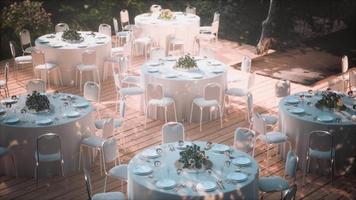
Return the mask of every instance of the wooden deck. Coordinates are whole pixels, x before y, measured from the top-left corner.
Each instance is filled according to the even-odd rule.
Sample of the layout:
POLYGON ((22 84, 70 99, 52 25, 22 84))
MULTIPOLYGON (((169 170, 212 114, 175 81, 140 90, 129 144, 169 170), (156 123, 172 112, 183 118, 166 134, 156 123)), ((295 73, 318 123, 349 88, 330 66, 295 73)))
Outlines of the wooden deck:
MULTIPOLYGON (((54 177, 41 179, 37 188, 33 178, 18 178, 0 175, 0 199, 87 199, 83 174, 79 173, 65 177, 54 177)), ((161 135, 160 130, 164 122, 157 120, 149 120, 146 129, 143 124, 144 120, 144 115, 137 108, 137 99, 133 99, 128 101, 125 121, 122 127, 114 134, 120 141, 124 136, 125 146, 120 146, 121 158, 122 163, 128 163, 130 159, 139 151, 147 147, 161 143, 161 135)), ((321 199, 356 199, 356 181, 355 176, 341 177, 336 177, 335 185, 331 185, 329 176, 314 174, 309 174, 307 180, 306 185, 302 184, 301 172, 298 171, 297 185, 298 185, 297 199, 308 199, 312 200, 321 199)), ((184 123, 188 140, 201 140, 232 145, 233 141, 233 131, 238 127, 247 127, 247 122, 245 119, 245 106, 244 102, 238 100, 232 99, 233 106, 224 117, 224 122, 222 130, 220 128, 218 120, 203 123, 203 131, 199 133, 199 124, 194 124, 184 123)), ((277 104, 274 95, 274 87, 276 80, 271 78, 257 75, 256 82, 253 92, 256 107, 259 112, 264 112, 274 114, 278 113, 277 104)), ((215 47, 217 58, 230 65, 235 64, 241 61, 242 55, 248 55, 252 57, 256 57, 254 47, 244 45, 243 46, 227 41, 220 40, 215 47)), ((102 94, 101 103, 97 105, 102 117, 118 117, 119 115, 115 110, 115 99, 116 95, 114 88, 114 81, 112 79, 102 82, 102 94)), ((32 67, 28 66, 21 69, 17 81, 11 72, 9 85, 11 95, 24 93, 26 81, 33 78, 32 67)), ((274 147, 271 154, 270 161, 270 175, 283 175, 284 163, 277 154, 277 148, 274 147)), ((99 167, 96 165, 91 168, 94 193, 103 191, 104 176, 100 176, 99 167)), ((260 166, 260 176, 268 175, 264 169, 266 154, 264 145, 258 143, 255 157, 260 166)), ((292 93, 312 89, 318 89, 326 87, 326 81, 321 81, 312 87, 308 87, 296 84, 292 84, 292 93)), ((121 191, 126 193, 126 185, 120 185, 120 181, 109 179, 108 183, 108 191, 121 191)), ((57 90, 61 92, 71 93, 81 95, 78 88, 70 87, 52 87, 49 91, 57 90)), ((135 57, 132 68, 135 73, 139 72, 139 67, 144 61, 142 57, 135 57)), ((278 193, 266 195, 267 199, 277 199, 281 196, 278 193)), ((230 68, 229 74, 240 75, 236 69, 230 68)), ((4 62, 0 63, 3 67, 4 62)))

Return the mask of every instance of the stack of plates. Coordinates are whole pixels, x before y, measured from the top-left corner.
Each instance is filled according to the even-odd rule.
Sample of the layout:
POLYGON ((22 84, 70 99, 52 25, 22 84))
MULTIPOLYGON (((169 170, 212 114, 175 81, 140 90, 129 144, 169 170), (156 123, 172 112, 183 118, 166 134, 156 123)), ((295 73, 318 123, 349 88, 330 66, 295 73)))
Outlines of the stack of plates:
POLYGON ((15 117, 11 117, 6 119, 3 121, 7 124, 14 124, 20 121, 19 118, 15 117))
POLYGON ((317 119, 318 121, 325 122, 331 122, 335 119, 331 116, 327 115, 321 115, 323 116, 318 116, 317 119))
POLYGON ((81 116, 80 115, 80 113, 76 111, 69 111, 65 113, 65 116, 69 118, 73 118, 81 116))
POLYGON ((48 125, 52 123, 54 121, 52 119, 48 118, 43 118, 41 119, 37 119, 36 122, 37 125, 48 125))
POLYGON ((247 166, 251 164, 251 162, 250 158, 249 158, 245 156, 239 156, 235 158, 232 160, 232 162, 234 165, 243 166, 247 166))
POLYGON ((238 172, 235 172, 228 174, 226 178, 229 180, 235 181, 238 182, 243 182, 247 180, 248 179, 248 175, 244 173, 238 172))
POLYGON ((230 147, 222 144, 214 144, 212 148, 212 151, 220 153, 224 153, 226 151, 230 150, 230 147))
POLYGON ((176 186, 176 182, 174 180, 170 179, 160 179, 162 180, 158 180, 156 183, 156 186, 159 188, 167 190, 172 189, 176 186))
POLYGON ((142 166, 136 166, 133 170, 134 174, 139 175, 145 175, 149 174, 153 172, 152 168, 149 168, 151 167, 144 165, 140 165, 142 166))
POLYGON ((204 181, 202 182, 197 184, 196 187, 197 190, 200 191, 210 192, 216 190, 217 188, 217 184, 215 182, 209 181, 204 181))
POLYGON ((305 112, 306 111, 302 108, 294 108, 290 110, 291 113, 296 114, 301 114, 305 112))
POLYGON ((146 158, 156 158, 160 156, 155 149, 147 149, 143 151, 141 155, 146 158))

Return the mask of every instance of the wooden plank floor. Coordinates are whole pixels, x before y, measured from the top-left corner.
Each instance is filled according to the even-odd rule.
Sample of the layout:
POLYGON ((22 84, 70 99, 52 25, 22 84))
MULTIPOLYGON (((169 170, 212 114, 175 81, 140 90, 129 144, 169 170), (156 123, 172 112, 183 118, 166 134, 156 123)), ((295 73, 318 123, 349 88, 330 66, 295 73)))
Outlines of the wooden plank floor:
MULTIPOLYGON (((83 174, 79 173, 64 177, 42 178, 37 188, 34 179, 30 178, 17 178, 8 176, 0 175, 0 199, 87 199, 84 181, 83 174)), ((146 129, 143 123, 144 121, 144 115, 137 109, 138 99, 132 98, 128 102, 125 121, 122 127, 115 132, 115 137, 121 141, 120 149, 122 162, 127 163, 139 151, 147 147, 154 145, 159 144, 161 140, 161 135, 160 130, 164 122, 157 120, 149 120, 146 129)), ((221 130, 218 120, 203 123, 203 131, 199 133, 199 124, 184 124, 188 140, 201 140, 232 145, 233 141, 233 131, 238 127, 245 127, 249 125, 245 119, 245 104, 241 100, 235 99, 231 99, 232 105, 229 109, 229 113, 224 116, 224 124, 221 130)), ((334 185, 331 185, 329 177, 316 174, 309 174, 305 184, 302 183, 301 173, 299 170, 297 182, 298 188, 297 199, 356 199, 356 181, 355 176, 337 177, 334 185)), ((257 111, 274 114, 278 112, 276 100, 274 96, 274 85, 277 80, 271 78, 257 75, 256 82, 253 92, 255 104, 257 111)), ((242 46, 236 43, 221 40, 215 45, 216 57, 230 65, 240 62, 243 55, 248 55, 252 57, 256 57, 254 47, 245 45, 242 46)), ((113 79, 109 79, 102 83, 102 94, 101 103, 96 105, 99 110, 102 117, 118 117, 119 113, 115 112, 115 98, 116 96, 113 79)), ((258 143, 255 157, 260 166, 260 175, 279 175, 283 175, 284 161, 278 156, 276 147, 273 148, 270 159, 270 174, 264 170, 266 157, 265 145, 258 143)), ((11 72, 9 84, 11 95, 20 94, 24 93, 26 81, 33 77, 32 66, 25 66, 20 71, 16 80, 11 72)), ((94 193, 103 191, 104 176, 100 176, 99 167, 96 165, 91 168, 94 193)), ((318 89, 326 87, 326 81, 324 80, 311 87, 296 84, 292 84, 292 93, 310 89, 318 89)), ((108 191, 121 191, 126 193, 126 185, 123 185, 118 181, 109 178, 108 191)), ((53 86, 49 91, 57 90, 61 92, 71 93, 81 95, 78 88, 70 87, 63 87, 53 86)), ((132 68, 133 73, 139 73, 139 67, 144 61, 142 57, 135 57, 132 68)), ((229 67, 229 75, 237 76, 242 75, 235 69, 229 67)), ((277 193, 266 195, 267 199, 277 199, 281 196, 277 193)), ((3 60, 0 64, 3 67, 4 61, 3 60)))

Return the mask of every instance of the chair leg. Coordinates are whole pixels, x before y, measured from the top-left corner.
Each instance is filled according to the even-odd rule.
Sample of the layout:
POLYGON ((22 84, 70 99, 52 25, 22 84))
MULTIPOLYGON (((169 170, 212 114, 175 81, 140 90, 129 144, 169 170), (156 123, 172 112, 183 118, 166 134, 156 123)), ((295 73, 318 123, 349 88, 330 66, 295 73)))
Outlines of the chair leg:
POLYGON ((202 130, 202 118, 203 114, 203 110, 200 106, 200 133, 202 130))
POLYGON ((78 88, 78 69, 76 69, 75 78, 75 84, 78 88))
POLYGON ((148 104, 145 108, 145 127, 146 129, 147 122, 147 118, 149 114, 149 108, 148 110, 149 105, 148 104))
POLYGON ((173 102, 173 107, 175 116, 175 120, 177 123, 177 118, 176 107, 175 102, 173 102))
POLYGON ((164 109, 165 117, 165 122, 166 124, 168 120, 167 117, 167 107, 165 105, 164 109))
POLYGON ((330 162, 331 166, 330 165, 331 169, 331 184, 334 184, 334 169, 335 171, 334 167, 335 163, 333 156, 330 161, 332 162, 330 162))
POLYGON ((266 142, 267 148, 266 152, 267 150, 266 154, 268 155, 266 155, 267 169, 267 173, 269 173, 269 144, 267 143, 266 142))
POLYGON ((80 92, 82 92, 82 71, 79 72, 80 76, 79 74, 79 79, 80 81, 79 82, 80 92))
POLYGON ((100 148, 96 150, 99 152, 99 162, 100 170, 100 174, 102 177, 103 165, 102 152, 100 148))
POLYGON ((192 123, 192 117, 194 105, 194 102, 192 102, 191 107, 190 119, 190 123, 192 123))
POLYGON ((10 155, 12 162, 15 172, 15 176, 18 177, 17 165, 16 164, 14 155, 11 153, 10 155))
POLYGON ((223 124, 222 115, 222 109, 220 105, 218 106, 219 110, 220 120, 221 128, 223 128, 223 124))
POLYGON ((78 171, 80 171, 81 162, 81 158, 82 154, 81 156, 82 152, 82 147, 80 146, 79 152, 79 156, 78 167, 78 171))
POLYGON ((306 160, 306 166, 304 167, 303 174, 303 184, 305 184, 306 174, 308 173, 309 169, 309 165, 310 159, 308 154, 307 153, 306 160))
POLYGON ((61 173, 63 177, 65 176, 64 173, 64 162, 62 159, 60 162, 61 167, 60 171, 61 169, 61 173))
POLYGON ((57 71, 60 82, 61 86, 63 86, 63 83, 61 71, 58 67, 57 71))
POLYGON ((39 163, 36 163, 35 170, 35 176, 36 184, 36 188, 38 185, 38 173, 39 163))
POLYGON ((106 192, 107 179, 107 175, 105 176, 104 187, 104 192, 106 192))

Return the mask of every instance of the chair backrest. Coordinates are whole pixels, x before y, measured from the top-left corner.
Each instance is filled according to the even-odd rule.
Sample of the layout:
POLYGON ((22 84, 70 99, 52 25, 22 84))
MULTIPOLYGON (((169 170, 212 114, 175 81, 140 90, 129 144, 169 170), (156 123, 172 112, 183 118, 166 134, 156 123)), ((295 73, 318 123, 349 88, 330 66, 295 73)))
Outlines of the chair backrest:
POLYGON ((350 87, 356 87, 356 68, 353 68, 349 70, 349 75, 350 87))
POLYGON ((220 19, 220 13, 219 12, 215 12, 213 18, 213 23, 215 21, 219 21, 220 19))
POLYGON ((247 56, 244 56, 241 63, 241 71, 246 73, 250 73, 251 71, 251 58, 247 56))
POLYGON ((115 33, 119 32, 118 22, 116 18, 114 16, 113 21, 113 25, 115 33))
POLYGON ((297 186, 298 185, 294 184, 290 186, 287 190, 283 191, 282 196, 282 200, 295 200, 296 198, 297 186))
POLYGON ((102 133, 102 137, 105 139, 112 137, 114 133, 114 119, 112 118, 105 120, 103 126, 102 133))
POLYGON ((162 126, 162 143, 166 143, 177 142, 181 140, 185 141, 185 133, 183 124, 182 124, 178 122, 168 122, 162 126))
POLYGON ((333 135, 329 132, 327 131, 317 130, 309 133, 308 148, 308 150, 315 150, 325 152, 330 152, 332 155, 334 147, 333 146, 333 135))
POLYGON ((17 57, 16 56, 16 54, 15 43, 13 41, 9 41, 10 51, 13 58, 17 57))
POLYGON ((22 46, 28 45, 32 46, 31 42, 31 38, 30 33, 27 29, 23 29, 20 33, 20 41, 22 46))
POLYGON ((348 70, 349 65, 348 62, 348 57, 347 55, 343 55, 341 59, 341 69, 342 73, 346 73, 348 70))
POLYGON ((204 88, 203 94, 204 98, 204 99, 209 100, 217 100, 219 103, 220 105, 222 102, 222 86, 220 84, 216 83, 208 83, 204 88))
POLYGON ((195 16, 196 12, 196 8, 192 6, 187 6, 185 12, 187 13, 194 14, 195 16))
POLYGON ((154 4, 152 6, 151 4, 150 11, 153 13, 160 12, 162 8, 160 5, 154 4))
MULTIPOLYGON (((54 133, 45 133, 47 134, 43 134, 37 137, 36 144, 36 149, 37 157, 41 162, 41 156, 39 155, 60 155, 55 157, 58 158, 62 159, 61 146, 61 140, 60 136, 54 133)), ((46 157, 42 157, 45 159, 46 159, 46 157)))
POLYGON ((202 57, 215 58, 215 53, 213 49, 205 47, 201 47, 203 48, 200 48, 199 55, 200 56, 202 57))
POLYGON ((96 65, 96 51, 92 50, 87 50, 83 52, 82 55, 82 64, 91 65, 96 65))
POLYGON ((218 34, 219 26, 219 21, 213 21, 212 23, 211 32, 212 34, 217 35, 218 34))
POLYGON ((120 76, 121 76, 120 73, 120 69, 117 67, 112 67, 113 73, 114 81, 116 88, 120 88, 118 89, 122 88, 121 81, 122 80, 120 76))
POLYGON ((157 61, 164 58, 165 56, 165 50, 162 48, 154 48, 156 49, 152 49, 150 52, 150 60, 155 61, 157 61))
POLYGON ((146 87, 145 93, 146 95, 146 102, 147 102, 152 99, 162 99, 164 96, 164 90, 162 85, 160 84, 148 83, 146 87))
POLYGON ((45 93, 46 91, 46 82, 44 80, 38 79, 32 79, 34 80, 29 80, 26 85, 26 89, 28 94, 32 94, 35 91, 41 93, 45 93))
POLYGON ((59 23, 55 25, 55 30, 56 34, 58 32, 63 32, 67 30, 69 30, 69 28, 68 24, 64 23, 59 23))
MULTIPOLYGON (((237 128, 234 133, 234 145, 233 143, 234 148, 235 148, 244 152, 248 153, 252 151, 255 144, 255 135, 256 135, 255 131, 251 130, 247 128, 237 128)), ((254 156, 253 154, 252 156, 254 156)))
POLYGON ((91 81, 87 81, 84 85, 84 90, 83 94, 84 98, 85 98, 90 101, 100 102, 100 85, 98 83, 91 81))
POLYGON ((280 80, 276 82, 275 87, 275 93, 276 97, 282 97, 289 96, 291 92, 291 88, 290 81, 288 80, 280 80))
POLYGON ((98 32, 106 35, 110 37, 111 37, 111 26, 107 24, 100 24, 98 30, 98 32))
POLYGON ((129 15, 128 10, 124 9, 120 11, 120 21, 122 26, 126 24, 130 24, 129 21, 129 15))
POLYGON ((247 95, 247 113, 248 121, 251 125, 252 124, 252 120, 254 112, 253 97, 253 95, 249 92, 247 95))
POLYGON ((91 179, 90 172, 85 168, 83 168, 84 173, 84 177, 86 185, 87 195, 88 193, 88 198, 91 199, 92 197, 92 190, 91 179))
POLYGON ((31 52, 33 67, 35 67, 39 65, 44 65, 45 63, 45 57, 44 52, 43 52, 39 50, 35 49, 35 50, 31 52))
POLYGON ((267 132, 266 127, 266 123, 259 113, 255 113, 253 114, 253 118, 252 122, 253 120, 252 126, 254 131, 259 134, 263 134, 263 135, 267 132))
POLYGON ((6 85, 8 81, 9 71, 9 64, 10 63, 6 62, 4 68, 4 73, 5 83, 6 85))
POLYGON ((289 151, 287 155, 285 166, 285 171, 284 176, 288 176, 294 179, 294 180, 296 179, 297 171, 298 161, 298 157, 293 151, 289 151))
POLYGON ((344 92, 345 88, 344 81, 343 79, 338 79, 340 78, 333 77, 332 79, 328 81, 328 87, 335 91, 344 92))
POLYGON ((106 163, 108 163, 117 160, 119 157, 118 146, 117 141, 115 138, 111 138, 106 140, 105 140, 102 145, 103 155, 103 157, 104 169, 106 173, 106 163))

